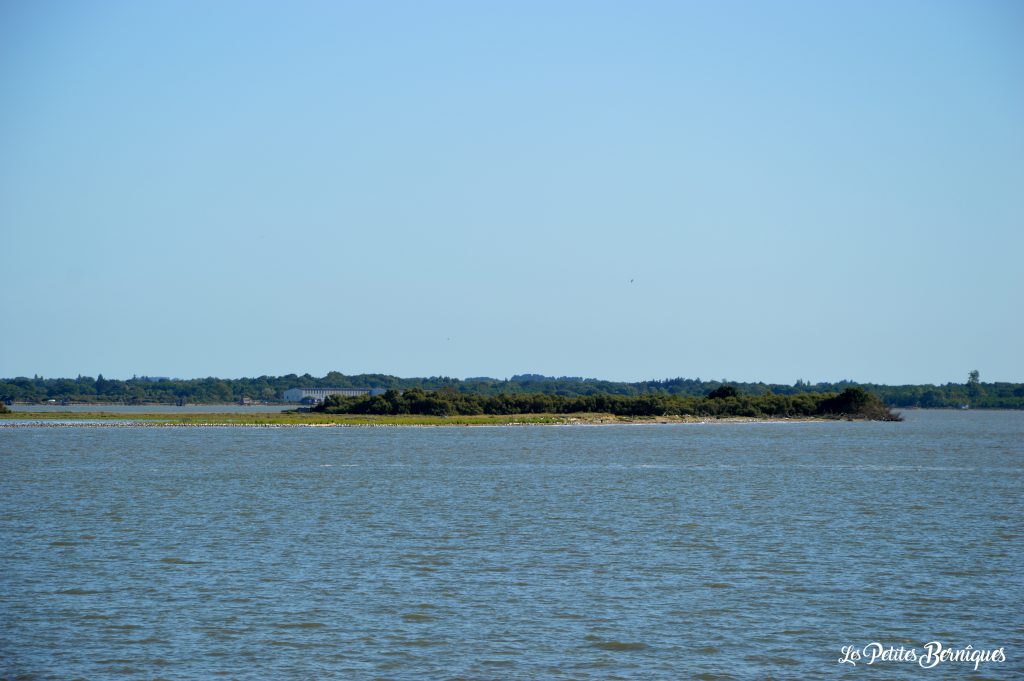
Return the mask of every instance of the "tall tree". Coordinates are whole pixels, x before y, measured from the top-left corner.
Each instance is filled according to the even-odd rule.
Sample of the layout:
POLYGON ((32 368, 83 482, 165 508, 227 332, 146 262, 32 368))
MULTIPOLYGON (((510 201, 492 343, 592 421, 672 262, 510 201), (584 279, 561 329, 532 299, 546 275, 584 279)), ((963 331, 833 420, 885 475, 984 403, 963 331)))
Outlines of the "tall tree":
POLYGON ((981 395, 982 391, 980 383, 980 372, 976 369, 969 372, 967 384, 967 391, 971 400, 976 402, 981 395))

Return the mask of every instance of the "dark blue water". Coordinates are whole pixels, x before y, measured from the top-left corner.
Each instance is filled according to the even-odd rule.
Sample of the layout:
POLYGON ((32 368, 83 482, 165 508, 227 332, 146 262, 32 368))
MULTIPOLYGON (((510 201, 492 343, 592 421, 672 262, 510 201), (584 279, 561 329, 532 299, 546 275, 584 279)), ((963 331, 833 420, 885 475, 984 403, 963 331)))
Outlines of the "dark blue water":
POLYGON ((1024 413, 910 412, 906 423, 813 423, 587 427, 250 429, 36 428, 0 429, 0 676, 15 678, 357 678, 704 678, 1017 678, 1024 662, 1024 413), (948 662, 928 671, 908 662, 838 665, 842 646, 872 643, 918 648, 934 639, 951 646, 1006 650, 1007 662, 980 665, 948 662))

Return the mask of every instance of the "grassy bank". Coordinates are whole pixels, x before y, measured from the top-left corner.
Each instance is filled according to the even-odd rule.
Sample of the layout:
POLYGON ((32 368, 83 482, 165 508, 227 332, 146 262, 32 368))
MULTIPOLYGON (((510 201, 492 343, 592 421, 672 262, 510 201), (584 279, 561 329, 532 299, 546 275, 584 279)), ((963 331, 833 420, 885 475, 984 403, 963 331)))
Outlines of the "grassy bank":
POLYGON ((650 424, 663 423, 738 422, 793 420, 822 420, 808 418, 794 419, 731 417, 718 419, 687 416, 631 417, 602 413, 489 415, 446 416, 295 413, 206 413, 198 414, 75 412, 48 411, 44 412, 13 412, 0 415, 0 425, 26 421, 113 424, 126 423, 157 426, 423 426, 566 425, 650 424))
MULTIPOLYGON (((44 412, 12 412, 0 415, 0 423, 19 420, 116 423, 129 422, 144 425, 192 426, 213 425, 265 426, 398 425, 498 425, 521 424, 553 424, 568 423, 573 420, 566 415, 552 414, 456 416, 446 417, 410 415, 389 416, 346 414, 287 413, 206 413, 184 414, 151 413, 73 412, 48 411, 44 412)), ((600 422, 602 415, 580 415, 585 419, 600 422)))

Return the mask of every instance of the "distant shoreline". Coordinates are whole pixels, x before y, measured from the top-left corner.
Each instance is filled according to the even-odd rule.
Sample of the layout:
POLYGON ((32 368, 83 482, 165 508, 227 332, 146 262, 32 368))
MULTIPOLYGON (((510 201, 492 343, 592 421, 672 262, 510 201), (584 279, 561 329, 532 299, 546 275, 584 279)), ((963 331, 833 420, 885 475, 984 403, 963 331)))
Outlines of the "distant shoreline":
MULTIPOLYGON (((841 393, 856 386, 878 397, 888 408, 957 408, 1024 409, 1024 382, 994 381, 982 382, 977 371, 970 371, 964 383, 890 385, 849 381, 811 383, 800 379, 792 384, 686 378, 681 377, 627 382, 578 377, 520 374, 504 379, 477 377, 461 379, 442 376, 405 378, 382 374, 346 375, 333 370, 323 376, 295 375, 230 378, 207 377, 186 379, 140 376, 122 380, 88 376, 0 378, 0 401, 10 401, 20 406, 42 405, 82 407, 87 405, 124 406, 255 406, 287 408, 296 404, 283 400, 285 393, 295 390, 359 393, 420 390, 438 396, 510 397, 527 395, 581 398, 602 395, 610 399, 641 398, 670 401, 706 397, 723 389, 732 389, 739 398, 755 401, 768 395, 791 398, 841 393)), ((607 410, 600 405, 590 410, 607 410)))

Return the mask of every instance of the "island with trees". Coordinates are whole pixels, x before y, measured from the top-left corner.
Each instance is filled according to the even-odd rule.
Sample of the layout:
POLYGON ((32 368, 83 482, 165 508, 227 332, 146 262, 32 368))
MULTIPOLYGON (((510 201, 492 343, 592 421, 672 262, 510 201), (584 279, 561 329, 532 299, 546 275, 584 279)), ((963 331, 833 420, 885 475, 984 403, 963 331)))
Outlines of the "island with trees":
MULTIPOLYGON (((221 413, 73 412, 56 409, 32 412, 30 421, 35 425, 50 423, 56 426, 86 425, 99 427, 108 425, 209 426, 450 425, 534 425, 676 423, 717 421, 850 420, 899 421, 903 418, 886 407, 878 397, 856 386, 839 393, 745 396, 726 385, 703 397, 659 395, 626 396, 605 394, 566 396, 539 394, 514 394, 480 395, 461 393, 449 387, 431 392, 416 387, 408 390, 388 390, 381 394, 349 397, 332 394, 315 406, 276 413, 243 412, 221 413)), ((18 427, 18 412, 0 415, 0 427, 18 427)))
POLYGON ((797 418, 832 418, 898 421, 901 417, 886 407, 878 397, 858 387, 851 387, 838 394, 820 393, 812 394, 743 396, 730 386, 724 386, 703 397, 656 394, 633 396, 598 394, 582 396, 564 396, 539 393, 484 395, 462 393, 450 388, 429 392, 416 387, 405 391, 389 390, 381 395, 358 397, 329 396, 311 411, 324 414, 455 416, 534 414, 605 414, 629 419, 665 417, 780 419, 797 418))

